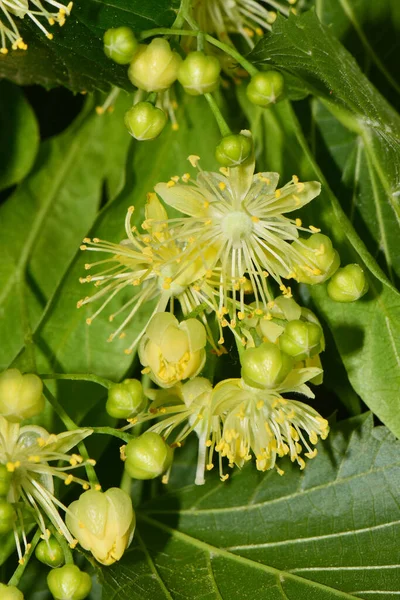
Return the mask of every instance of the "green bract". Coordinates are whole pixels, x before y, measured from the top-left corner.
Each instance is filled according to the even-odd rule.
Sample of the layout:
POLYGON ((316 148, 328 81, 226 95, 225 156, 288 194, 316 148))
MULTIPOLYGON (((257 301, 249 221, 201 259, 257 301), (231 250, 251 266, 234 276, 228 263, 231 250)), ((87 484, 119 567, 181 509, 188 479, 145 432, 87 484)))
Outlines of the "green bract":
POLYGON ((315 323, 298 320, 292 320, 287 324, 283 333, 279 338, 279 345, 282 351, 291 356, 298 361, 311 357, 320 352, 321 348, 321 342, 323 335, 321 327, 315 323))
POLYGON ((109 29, 105 32, 103 40, 104 42, 104 51, 107 57, 119 64, 124 65, 130 63, 134 56, 138 48, 138 43, 132 31, 129 27, 123 26, 115 29, 109 29))
POLYGON ((178 77, 178 70, 182 60, 179 54, 171 49, 168 41, 162 38, 156 38, 148 45, 140 45, 130 65, 128 72, 129 78, 134 85, 140 89, 150 92, 158 92, 168 89, 178 77))
POLYGON ((43 388, 42 382, 38 376, 33 374, 28 374, 22 375, 18 369, 10 369, 0 374, 0 414, 12 422, 18 422, 42 413, 45 403, 44 398, 42 394, 43 388))
POLYGON ((17 587, 13 586, 9 586, 5 584, 1 583, 0 584, 0 596, 1 600, 24 600, 24 596, 23 594, 17 587))
POLYGON ((249 385, 261 388, 272 388, 282 383, 290 372, 293 366, 293 360, 275 345, 266 341, 258 347, 246 349, 241 356, 242 371, 241 372, 243 380, 249 385))
POLYGON ((337 270, 328 284, 327 289, 329 297, 336 302, 352 302, 361 298, 368 290, 368 286, 363 269, 357 264, 349 264, 342 268, 337 270))
POLYGON ((143 388, 141 382, 135 379, 127 379, 122 382, 111 386, 109 390, 106 406, 107 413, 111 416, 118 419, 125 419, 133 417, 144 409, 147 401, 143 393, 143 388))
POLYGON ((212 56, 206 56, 203 52, 197 51, 190 53, 180 65, 178 73, 178 80, 184 88, 187 93, 191 95, 199 95, 213 91, 218 87, 221 67, 217 58, 212 56))
POLYGON ((252 141, 251 137, 241 134, 233 134, 223 137, 222 139, 216 148, 215 155, 217 160, 222 166, 229 167, 233 167, 238 166, 245 162, 250 157, 252 150, 252 141))
POLYGON ((109 565, 119 560, 130 543, 132 539, 136 521, 131 499, 127 493, 119 488, 111 488, 105 492, 94 490, 89 490, 83 493, 78 500, 70 504, 66 519, 67 526, 83 548, 90 551, 100 564, 109 565))
POLYGON ((143 141, 155 139, 163 130, 167 122, 167 117, 164 111, 154 106, 148 102, 139 102, 125 113, 125 124, 130 134, 139 141, 143 141))
POLYGON ((163 474, 170 467, 174 453, 170 447, 159 434, 152 432, 145 432, 144 434, 128 442, 125 448, 125 457, 126 455, 125 467, 129 475, 134 478, 144 480, 149 479, 153 479, 163 474))
POLYGON ((0 499, 0 535, 6 534, 11 531, 16 520, 16 514, 12 504, 3 499, 0 499))
POLYGON ((60 545, 57 540, 53 536, 48 540, 42 540, 37 546, 35 551, 35 555, 38 560, 43 563, 53 568, 62 566, 64 563, 64 554, 60 545))
POLYGON ((246 92, 248 99, 254 104, 259 106, 266 107, 274 103, 282 97, 284 90, 284 79, 281 73, 271 70, 272 71, 260 72, 252 76, 251 80, 247 87, 246 92))
POLYGON ((340 257, 337 251, 333 248, 332 243, 329 237, 320 233, 316 233, 306 239, 301 238, 293 242, 293 248, 300 254, 299 262, 295 270, 296 279, 300 282, 304 283, 315 284, 323 282, 330 278, 340 265, 340 257))
POLYGON ((90 593, 92 586, 92 582, 90 577, 87 573, 83 572, 75 565, 68 564, 60 568, 54 569, 50 571, 47 577, 47 581, 49 589, 55 600, 84 600, 90 593))

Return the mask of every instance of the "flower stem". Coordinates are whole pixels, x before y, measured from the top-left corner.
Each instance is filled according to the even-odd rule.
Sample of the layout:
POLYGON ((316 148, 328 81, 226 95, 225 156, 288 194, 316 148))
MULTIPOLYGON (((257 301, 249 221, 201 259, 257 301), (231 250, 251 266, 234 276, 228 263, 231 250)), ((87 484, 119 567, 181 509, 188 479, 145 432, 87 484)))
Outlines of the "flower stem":
POLYGON ((214 98, 211 93, 205 93, 204 96, 207 101, 216 120, 222 136, 226 136, 232 133, 223 116, 214 98))
POLYGON ((113 385, 113 382, 107 379, 91 374, 58 374, 40 374, 39 377, 44 380, 49 379, 54 379, 80 381, 89 381, 100 385, 108 389, 113 385))
POLYGON ((23 574, 34 551, 36 546, 40 539, 41 535, 41 531, 42 530, 38 529, 35 534, 31 541, 31 545, 28 552, 24 556, 24 562, 17 567, 14 573, 10 579, 8 583, 9 586, 13 586, 17 587, 23 574))
POLYGON ((62 549, 64 556, 65 564, 74 564, 73 555, 71 550, 67 542, 63 536, 59 534, 53 526, 49 527, 53 534, 60 545, 62 549))
POLYGON ((95 433, 110 435, 118 438, 126 442, 129 442, 132 438, 133 436, 118 429, 115 429, 111 427, 92 427, 91 429, 95 433))
POLYGON ((229 45, 222 42, 210 35, 198 30, 173 29, 171 28, 155 28, 141 32, 139 39, 143 40, 156 35, 165 35, 172 34, 182 36, 190 36, 195 37, 200 35, 204 36, 205 40, 222 50, 233 58, 251 75, 258 73, 258 69, 241 55, 238 51, 229 45))
MULTIPOLYGON (((46 386, 44 386, 43 392, 46 397, 64 424, 69 431, 79 429, 79 426, 72 420, 58 401, 46 386)), ((92 465, 87 462, 89 458, 89 454, 85 445, 84 442, 79 442, 78 447, 79 451, 85 461, 85 467, 87 476, 91 485, 94 486, 99 485, 99 481, 92 465)))

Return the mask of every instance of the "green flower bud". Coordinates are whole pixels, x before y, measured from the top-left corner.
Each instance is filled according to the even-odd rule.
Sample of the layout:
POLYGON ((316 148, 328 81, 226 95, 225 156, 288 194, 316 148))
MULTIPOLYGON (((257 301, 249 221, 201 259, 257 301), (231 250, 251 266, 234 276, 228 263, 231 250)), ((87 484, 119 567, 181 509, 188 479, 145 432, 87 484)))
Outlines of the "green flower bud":
POLYGON ((128 494, 120 488, 111 488, 105 492, 90 490, 83 493, 80 498, 69 506, 69 512, 66 517, 66 523, 73 536, 77 539, 83 548, 90 551, 100 564, 109 565, 119 560, 131 542, 136 522, 131 500, 128 494))
POLYGON ((238 166, 248 159, 252 151, 252 139, 249 137, 242 134, 234 134, 223 137, 217 147, 216 146, 215 157, 219 164, 226 167, 233 167, 238 166))
POLYGON ((13 586, 9 586, 5 584, 1 583, 0 584, 0 596, 1 600, 24 600, 24 596, 23 594, 17 587, 13 586))
POLYGON ((4 499, 0 499, 0 536, 10 532, 13 528, 13 525, 16 519, 16 515, 13 506, 4 499))
POLYGON ((293 320, 286 325, 285 330, 279 338, 279 345, 282 351, 292 357, 297 361, 303 360, 314 355, 319 353, 321 349, 321 342, 323 334, 320 326, 315 323, 298 320, 293 320))
POLYGON ((333 247, 330 238, 320 233, 315 233, 307 239, 300 239, 293 242, 293 248, 305 259, 303 263, 299 257, 299 262, 295 270, 296 274, 296 278, 299 282, 311 284, 315 284, 323 282, 330 278, 338 268, 340 264, 340 258, 338 253, 333 247))
POLYGON ((149 376, 161 387, 170 387, 185 379, 194 377, 200 372, 204 365, 206 357, 205 349, 206 341, 206 333, 203 324, 194 318, 185 320, 180 323, 171 313, 157 313, 152 318, 142 339, 139 349, 139 357, 143 366, 150 369, 149 376))
POLYGON ((0 414, 12 422, 17 422, 40 414, 44 408, 45 402, 42 394, 43 386, 42 382, 39 377, 33 374, 28 374, 22 375, 18 369, 9 369, 0 374, 0 414))
POLYGON ((90 576, 86 573, 81 571, 76 565, 69 564, 62 567, 51 570, 47 577, 47 582, 49 589, 55 600, 84 600, 90 593, 92 586, 92 582, 90 576))
POLYGON ((147 432, 134 439, 130 440, 125 448, 125 457, 126 455, 125 467, 128 473, 132 478, 144 480, 153 479, 163 474, 171 465, 173 456, 173 452, 170 447, 159 434, 152 432, 147 432))
POLYGON ((260 72, 252 76, 251 80, 246 90, 247 97, 252 103, 259 106, 266 107, 273 103, 277 102, 282 97, 284 90, 284 79, 281 73, 271 70, 264 72, 260 72))
POLYGON ((138 50, 134 56, 128 71, 128 76, 133 85, 148 92, 156 92, 163 91, 169 88, 177 78, 179 67, 182 61, 180 55, 171 49, 168 41, 163 38, 154 38, 149 45, 140 45, 138 50))
POLYGON ((126 379, 122 382, 111 386, 108 393, 106 408, 107 413, 112 417, 119 419, 127 419, 133 417, 142 411, 146 406, 147 402, 143 392, 143 388, 141 382, 135 379, 126 379))
POLYGON ((48 540, 42 540, 37 546, 35 552, 36 558, 42 563, 54 568, 62 566, 64 563, 64 554, 60 545, 57 540, 53 536, 48 540))
POLYGON ((246 349, 241 356, 241 362, 242 368, 241 375, 245 382, 249 385, 262 388, 272 388, 278 386, 283 382, 292 369, 293 365, 293 360, 273 343, 265 342, 258 347, 246 349))
POLYGON ((214 91, 218 86, 221 67, 218 59, 213 56, 207 56, 202 52, 196 51, 190 53, 180 65, 178 75, 178 80, 184 88, 187 93, 191 95, 199 95, 214 91))
POLYGON ((7 496, 10 487, 11 477, 11 473, 9 472, 4 464, 0 464, 0 497, 3 497, 7 496))
POLYGON ((149 102, 139 102, 126 112, 124 118, 126 127, 131 135, 136 139, 140 141, 146 141, 155 139, 163 130, 167 122, 167 117, 164 111, 154 106, 149 102))
POLYGON ((352 302, 361 298, 368 290, 368 286, 363 269, 357 264, 350 264, 338 270, 337 270, 328 284, 327 289, 328 294, 331 299, 337 302, 352 302))
POLYGON ((103 40, 104 40, 104 51, 107 57, 119 64, 124 65, 131 62, 137 50, 139 45, 132 31, 129 27, 124 26, 114 29, 109 29, 105 32, 103 40))

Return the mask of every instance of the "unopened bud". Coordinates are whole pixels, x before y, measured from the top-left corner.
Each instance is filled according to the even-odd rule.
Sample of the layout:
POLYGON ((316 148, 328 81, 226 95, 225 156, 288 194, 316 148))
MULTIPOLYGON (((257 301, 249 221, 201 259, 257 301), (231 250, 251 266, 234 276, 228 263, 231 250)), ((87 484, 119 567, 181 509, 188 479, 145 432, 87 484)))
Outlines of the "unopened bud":
POLYGON ((18 422, 37 415, 41 413, 44 408, 45 402, 42 394, 43 386, 41 379, 37 376, 33 374, 28 374, 22 375, 18 369, 9 369, 0 374, 0 414, 12 422, 18 422))
POLYGON ((298 320, 293 320, 286 325, 285 330, 279 338, 279 346, 284 352, 298 361, 311 357, 320 352, 321 348, 321 342, 323 335, 321 327, 315 323, 298 320))
POLYGON ((139 102, 125 113, 125 124, 130 134, 136 139, 140 141, 147 141, 155 139, 163 130, 167 122, 167 116, 163 110, 154 106, 149 102, 139 102))
POLYGON ((213 56, 207 56, 202 52, 196 51, 190 53, 180 65, 178 75, 178 80, 184 88, 187 93, 191 95, 199 95, 214 91, 218 86, 221 67, 218 59, 213 56))
POLYGON ((333 248, 332 243, 329 237, 320 233, 316 233, 306 239, 300 239, 293 242, 293 248, 305 259, 303 263, 299 262, 296 268, 296 278, 299 282, 311 284, 315 284, 323 282, 330 278, 338 268, 340 264, 340 258, 338 252, 333 248))
POLYGON ((22 592, 16 587, 15 586, 11 586, 1 583, 0 584, 0 596, 1 600, 24 600, 24 596, 22 592))
POLYGON ((127 379, 120 383, 111 385, 108 394, 106 409, 107 413, 112 417, 119 419, 127 419, 133 417, 142 411, 145 407, 147 402, 143 392, 143 388, 141 382, 135 379, 127 379))
POLYGON ((185 379, 195 377, 203 367, 206 359, 205 347, 206 343, 206 333, 203 324, 194 318, 185 320, 180 323, 171 313, 157 313, 152 318, 142 339, 139 349, 139 357, 143 366, 151 369, 149 376, 161 387, 170 387, 185 379))
POLYGON ((107 30, 104 35, 104 51, 107 57, 119 64, 124 65, 131 62, 137 50, 139 45, 132 31, 129 27, 123 26, 121 27, 107 30))
POLYGON ((148 45, 140 45, 138 50, 133 58, 128 71, 128 76, 133 85, 148 92, 156 92, 163 91, 169 88, 177 78, 178 74, 178 70, 182 60, 179 54, 171 49, 168 41, 163 38, 156 38, 148 45))
POLYGON ((284 88, 284 78, 278 71, 270 70, 271 71, 259 72, 252 76, 251 80, 246 90, 247 97, 252 103, 259 106, 266 107, 278 101, 283 96, 284 88))
POLYGON ((241 134, 233 134, 223 137, 222 139, 216 148, 215 155, 219 164, 226 167, 233 167, 238 166, 248 159, 252 151, 252 141, 251 137, 241 134))
POLYGON ((70 504, 66 519, 66 523, 73 536, 77 539, 82 547, 92 553, 96 560, 105 565, 109 565, 120 559, 132 540, 135 524, 135 516, 132 506, 131 499, 127 493, 119 488, 111 488, 105 492, 90 490, 83 493, 78 500, 70 504))
POLYGON ((170 447, 159 434, 152 432, 147 432, 134 439, 130 440, 125 448, 126 461, 125 462, 125 467, 129 475, 133 478, 142 480, 153 479, 163 474, 171 465, 173 456, 173 452, 170 447))
POLYGON ((293 366, 293 360, 273 343, 266 342, 255 348, 250 348, 244 351, 241 357, 242 372, 241 370, 242 377, 247 384, 257 387, 264 388, 272 388, 281 384, 290 372, 293 366))
POLYGON ((12 504, 3 499, 0 499, 0 536, 10 532, 13 528, 14 523, 16 519, 16 514, 12 504))
POLYGON ((50 567, 56 568, 62 566, 64 563, 64 554, 60 545, 57 540, 52 536, 49 540, 42 540, 37 546, 35 551, 35 555, 38 560, 44 564, 48 565, 50 567))
POLYGON ((62 567, 51 570, 47 577, 47 582, 49 589, 55 600, 84 600, 90 593, 92 586, 92 582, 90 576, 86 573, 80 570, 76 565, 69 564, 62 567))
POLYGON ((8 493, 10 488, 11 478, 11 473, 9 472, 4 464, 0 464, 0 497, 6 497, 8 493))
POLYGON ((337 270, 328 284, 327 289, 328 294, 331 299, 337 302, 352 302, 361 298, 368 290, 368 286, 363 269, 357 264, 350 264, 338 270, 337 270))

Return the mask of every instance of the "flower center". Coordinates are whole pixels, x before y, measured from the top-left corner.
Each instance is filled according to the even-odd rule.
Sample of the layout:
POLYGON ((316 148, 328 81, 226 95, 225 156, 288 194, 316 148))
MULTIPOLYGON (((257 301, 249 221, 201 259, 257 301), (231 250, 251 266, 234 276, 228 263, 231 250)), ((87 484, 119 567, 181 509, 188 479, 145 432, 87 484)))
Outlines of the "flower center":
POLYGON ((253 229, 253 223, 250 216, 244 212, 240 211, 235 211, 228 214, 222 219, 221 226, 222 231, 226 238, 231 241, 234 248, 240 247, 243 239, 249 237, 253 229))

